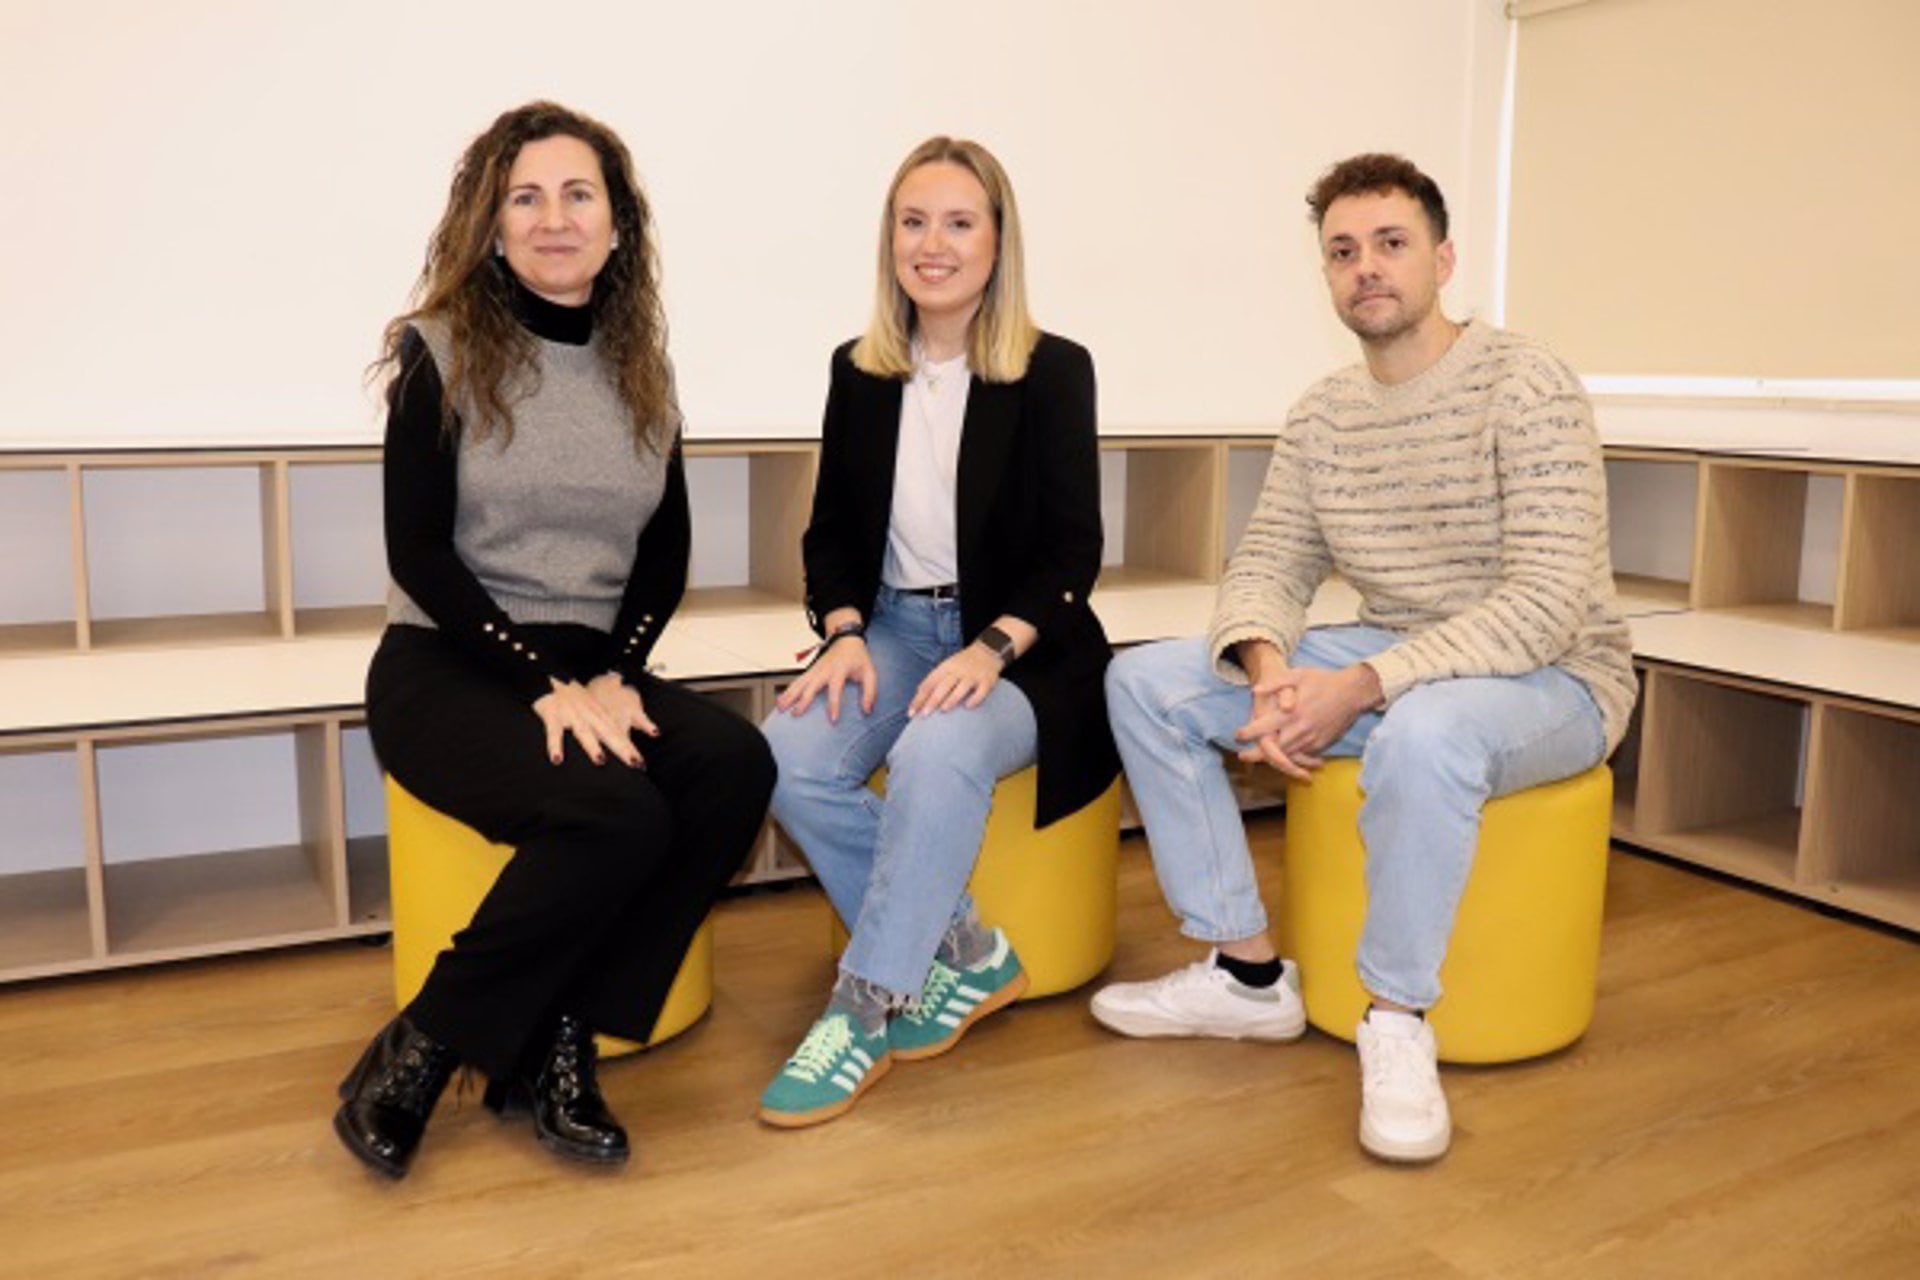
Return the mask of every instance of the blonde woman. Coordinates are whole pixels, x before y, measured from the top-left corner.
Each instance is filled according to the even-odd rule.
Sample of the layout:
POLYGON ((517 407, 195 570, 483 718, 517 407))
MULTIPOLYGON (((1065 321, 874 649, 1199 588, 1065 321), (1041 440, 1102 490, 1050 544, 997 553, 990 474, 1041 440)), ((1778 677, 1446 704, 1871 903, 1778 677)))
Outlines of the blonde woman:
POLYGON ((826 1009, 763 1095, 759 1116, 779 1128, 812 1125, 840 1115, 898 1059, 929 1058, 950 1049, 976 1020, 1018 998, 1028 980, 1004 934, 982 928, 966 895, 996 779, 1038 761, 1038 824, 1068 815, 1105 790, 1118 770, 1101 688, 1110 647, 1087 601, 1101 562, 1094 368, 1085 348, 1036 328, 1026 308, 1019 222, 1012 189, 998 161, 978 143, 935 136, 914 149, 896 171, 882 210, 875 309, 867 334, 833 353, 819 479, 804 547, 809 618, 823 642, 812 665, 782 696, 764 728, 779 766, 773 813, 802 847, 852 936, 826 1009), (885 800, 868 790, 867 777, 883 763, 890 772, 885 800))

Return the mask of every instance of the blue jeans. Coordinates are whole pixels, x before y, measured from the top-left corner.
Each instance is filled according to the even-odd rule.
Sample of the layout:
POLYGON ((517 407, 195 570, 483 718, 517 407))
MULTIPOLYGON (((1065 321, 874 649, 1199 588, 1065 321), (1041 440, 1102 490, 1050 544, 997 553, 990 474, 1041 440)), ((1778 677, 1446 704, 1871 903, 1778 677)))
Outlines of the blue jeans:
MULTIPOLYGON (((1443 679, 1415 686, 1383 712, 1364 713, 1324 755, 1362 759, 1360 820, 1369 901, 1357 959, 1359 978, 1371 995, 1409 1007, 1425 1009, 1440 999, 1439 971, 1475 852, 1482 806, 1487 799, 1580 773, 1602 760, 1606 745, 1601 714, 1581 682, 1551 666, 1523 676, 1443 679)), ((1106 680, 1110 715, 1130 787, 1148 834, 1158 879, 1187 936, 1210 942, 1236 941, 1261 934, 1268 923, 1221 748, 1239 748, 1232 734, 1251 717, 1251 691, 1214 673, 1204 639, 1144 645, 1115 656, 1106 680)), ((1308 629, 1291 660, 1293 666, 1340 669, 1385 650, 1398 638, 1384 629, 1349 625, 1308 629)))
POLYGON ((965 645, 959 603, 904 594, 882 587, 866 635, 879 686, 873 712, 861 713, 858 686, 848 685, 837 725, 828 719, 824 693, 799 717, 775 710, 762 725, 779 768, 771 812, 802 849, 852 936, 840 968, 898 997, 918 996, 946 928, 972 909, 964 889, 976 862, 996 780, 1034 762, 1038 734, 1034 713, 1023 692, 1003 678, 980 704, 908 719, 907 708, 922 678, 965 645), (884 761, 889 772, 885 799, 868 789, 867 778, 884 761))

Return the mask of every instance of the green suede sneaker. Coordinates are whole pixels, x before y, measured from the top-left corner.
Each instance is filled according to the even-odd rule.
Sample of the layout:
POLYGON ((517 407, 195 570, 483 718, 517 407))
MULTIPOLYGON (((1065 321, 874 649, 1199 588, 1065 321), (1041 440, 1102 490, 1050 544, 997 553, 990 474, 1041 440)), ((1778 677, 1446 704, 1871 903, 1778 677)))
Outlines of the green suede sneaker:
POLYGON ((762 1094, 758 1114, 762 1122, 780 1128, 798 1128, 826 1122, 848 1111, 860 1095, 888 1071, 891 1061, 886 1031, 868 1035, 844 1012, 830 1011, 817 1020, 791 1057, 762 1094))
POLYGON ((930 1058, 949 1051, 975 1022, 1013 1002, 1029 988, 1029 979, 1002 929, 994 929, 994 947, 986 958, 966 969, 957 969, 935 959, 916 1007, 893 1018, 887 1032, 893 1056, 908 1061, 930 1058))

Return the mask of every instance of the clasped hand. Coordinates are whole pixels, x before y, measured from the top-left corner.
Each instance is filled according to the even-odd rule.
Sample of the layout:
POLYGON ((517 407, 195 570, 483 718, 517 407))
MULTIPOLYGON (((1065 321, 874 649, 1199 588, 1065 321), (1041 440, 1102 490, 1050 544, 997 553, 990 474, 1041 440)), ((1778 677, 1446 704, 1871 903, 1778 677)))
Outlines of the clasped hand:
POLYGON ((1312 771, 1325 763, 1321 753, 1341 737, 1361 714, 1377 705, 1381 696, 1378 678, 1369 666, 1359 664, 1336 671, 1313 668, 1271 668, 1253 681, 1253 715, 1235 734, 1236 740, 1248 744, 1237 753, 1243 761, 1267 764, 1289 777, 1310 783, 1312 771))
POLYGON ((644 758, 631 739, 634 729, 649 737, 657 737, 660 731, 648 716, 638 690, 626 684, 618 673, 606 672, 583 685, 576 681, 551 680, 552 690, 535 701, 532 707, 544 725, 549 759, 556 765, 562 762, 565 737, 570 733, 595 764, 603 764, 608 752, 630 767, 644 767, 644 758))

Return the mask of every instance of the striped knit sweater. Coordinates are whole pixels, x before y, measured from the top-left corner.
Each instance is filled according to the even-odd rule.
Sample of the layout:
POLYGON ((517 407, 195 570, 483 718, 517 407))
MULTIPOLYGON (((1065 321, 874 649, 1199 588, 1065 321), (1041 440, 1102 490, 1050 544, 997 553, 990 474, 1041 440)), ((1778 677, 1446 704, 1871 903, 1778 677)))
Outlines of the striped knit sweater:
POLYGON ((1370 660, 1389 703, 1420 682, 1456 677, 1518 675, 1552 664, 1584 683, 1602 714, 1610 750, 1622 738, 1636 694, 1628 632, 1617 610, 1610 563, 1604 467, 1589 404, 1577 377, 1542 345, 1472 321, 1436 365, 1404 384, 1382 385, 1359 364, 1319 381, 1297 402, 1278 440, 1259 501, 1220 585, 1209 637, 1216 670, 1226 679, 1245 683, 1232 646, 1247 639, 1266 639, 1290 655, 1303 632, 1307 603, 1331 570, 1360 593, 1362 622, 1398 633, 1401 641, 1370 660))

